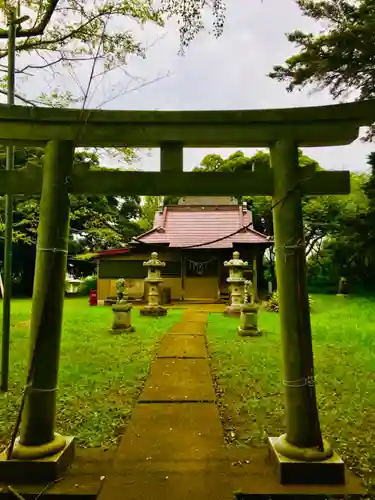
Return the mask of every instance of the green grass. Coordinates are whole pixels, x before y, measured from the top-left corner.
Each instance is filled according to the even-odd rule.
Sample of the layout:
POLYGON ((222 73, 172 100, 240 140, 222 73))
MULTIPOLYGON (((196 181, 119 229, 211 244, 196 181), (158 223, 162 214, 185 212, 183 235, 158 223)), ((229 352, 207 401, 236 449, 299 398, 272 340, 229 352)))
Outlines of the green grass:
MULTIPOLYGON (((78 444, 85 447, 105 446, 110 447, 116 443, 149 371, 158 341, 166 330, 179 319, 181 312, 172 310, 163 318, 154 318, 140 317, 138 310, 133 310, 132 319, 137 332, 129 335, 111 335, 108 331, 112 322, 112 309, 107 307, 89 307, 87 298, 82 299, 69 299, 65 300, 63 331, 61 350, 57 416, 57 431, 76 436, 78 444)), ((10 391, 6 394, 0 394, 0 447, 8 441, 16 418, 22 389, 26 379, 26 366, 29 347, 28 341, 31 300, 14 300, 12 304, 12 317, 10 365, 10 391)))
MULTIPOLYGON (((329 438, 349 467, 372 484, 375 480, 375 354, 375 298, 341 298, 334 296, 315 296, 312 311, 312 320, 317 393, 322 431, 325 437, 329 438)), ((279 317, 277 313, 260 312, 260 328, 265 331, 262 337, 250 338, 240 338, 237 334, 238 319, 226 318, 218 314, 211 314, 208 329, 209 346, 213 371, 220 396, 222 417, 229 441, 236 445, 260 447, 266 446, 266 436, 277 436, 285 432, 281 366, 281 350, 279 330, 279 317)))

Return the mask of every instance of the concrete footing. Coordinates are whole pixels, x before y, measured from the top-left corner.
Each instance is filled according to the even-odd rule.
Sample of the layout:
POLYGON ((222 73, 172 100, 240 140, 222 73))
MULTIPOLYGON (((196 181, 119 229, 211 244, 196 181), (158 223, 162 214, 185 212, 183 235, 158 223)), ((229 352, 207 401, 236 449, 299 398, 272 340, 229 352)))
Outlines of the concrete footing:
POLYGON ((70 436, 66 438, 66 444, 64 448, 56 454, 37 459, 13 459, 7 460, 7 449, 0 454, 0 482, 40 484, 40 483, 53 481, 61 477, 62 473, 73 463, 75 452, 75 447, 74 438, 70 436))
POLYGON ((319 461, 304 461, 292 459, 283 456, 276 450, 275 445, 279 438, 273 437, 268 438, 269 446, 269 452, 272 465, 281 484, 286 485, 345 485, 345 464, 335 451, 330 458, 319 461))

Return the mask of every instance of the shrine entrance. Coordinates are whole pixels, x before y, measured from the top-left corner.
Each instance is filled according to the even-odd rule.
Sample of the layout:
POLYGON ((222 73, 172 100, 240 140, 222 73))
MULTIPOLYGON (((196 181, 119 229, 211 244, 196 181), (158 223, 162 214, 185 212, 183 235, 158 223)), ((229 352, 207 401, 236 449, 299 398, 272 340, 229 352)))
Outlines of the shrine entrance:
MULTIPOLYGON (((304 195, 346 194, 350 192, 350 173, 343 171, 318 171, 298 165, 298 148, 346 145, 357 139, 360 127, 373 125, 375 113, 375 101, 366 101, 331 106, 270 110, 240 111, 113 111, 30 108, 18 106, 0 107, 0 143, 45 146, 44 169, 30 165, 26 168, 13 171, 0 171, 0 195, 13 195, 41 196, 36 262, 30 332, 30 358, 23 402, 20 406, 18 419, 7 450, 0 457, 0 478, 33 476, 36 471, 47 480, 57 479, 74 458, 74 441, 72 436, 63 436, 55 432, 55 419, 69 233, 69 193, 121 196, 141 195, 204 196, 216 195, 225 196, 263 195, 272 197, 275 239, 276 269, 280 308, 280 329, 283 375, 281 382, 284 391, 286 433, 278 437, 269 437, 269 448, 281 482, 345 484, 345 469, 342 461, 322 436, 316 397, 312 338, 306 276, 305 246, 301 202, 304 195), (270 147, 271 168, 257 167, 251 172, 183 172, 183 148, 212 148, 217 147, 270 147), (92 170, 85 166, 77 168, 72 164, 76 147, 114 147, 161 148, 161 172, 148 172, 92 170)), ((194 263, 191 273, 202 272, 194 263)), ((198 276, 187 276, 191 280, 205 279, 198 276)), ((252 377, 250 365, 248 376, 252 377)))
POLYGON ((199 254, 192 253, 183 255, 183 270, 182 283, 183 299, 186 301, 192 301, 217 302, 220 296, 219 275, 220 258, 213 254, 199 254))

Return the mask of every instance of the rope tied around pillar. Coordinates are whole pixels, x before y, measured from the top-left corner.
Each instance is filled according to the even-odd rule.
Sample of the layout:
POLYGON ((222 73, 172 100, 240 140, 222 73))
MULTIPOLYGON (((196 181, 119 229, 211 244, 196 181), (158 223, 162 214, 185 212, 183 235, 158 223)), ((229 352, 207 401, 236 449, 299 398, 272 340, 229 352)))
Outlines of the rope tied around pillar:
POLYGON ((309 387, 314 387, 315 385, 315 380, 314 376, 309 376, 291 381, 289 381, 283 380, 283 385, 290 388, 300 388, 308 386, 309 387))
POLYGON ((37 251, 49 251, 55 253, 59 252, 63 253, 68 254, 68 250, 59 248, 45 248, 37 247, 37 251))
POLYGON ((294 253, 295 250, 304 249, 305 251, 306 245, 303 239, 299 239, 294 243, 290 243, 286 244, 282 247, 276 247, 275 249, 275 253, 277 254, 281 254, 284 258, 285 263, 288 256, 289 257, 293 256, 295 252, 294 253))
POLYGON ((52 389, 41 388, 33 387, 30 383, 27 387, 26 385, 26 390, 34 392, 38 392, 42 393, 47 392, 56 392, 58 389, 58 387, 50 388, 52 389))

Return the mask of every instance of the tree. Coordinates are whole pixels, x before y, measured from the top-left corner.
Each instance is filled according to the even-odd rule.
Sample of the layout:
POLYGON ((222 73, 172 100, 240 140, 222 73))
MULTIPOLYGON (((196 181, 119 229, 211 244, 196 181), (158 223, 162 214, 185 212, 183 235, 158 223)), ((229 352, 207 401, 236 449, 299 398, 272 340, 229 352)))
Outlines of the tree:
POLYGON ((143 232, 150 230, 153 226, 156 212, 158 211, 163 202, 163 196, 145 196, 141 208, 141 216, 138 223, 143 232))
POLYGON ((279 81, 286 82, 288 92, 311 84, 319 89, 328 89, 334 99, 340 99, 352 94, 359 100, 375 98, 375 3, 371 0, 296 0, 304 15, 322 23, 326 27, 323 31, 316 35, 297 30, 287 35, 288 40, 299 48, 299 52, 286 60, 284 65, 275 66, 269 76, 279 81))
MULTIPOLYGON (((242 151, 237 151, 225 159, 216 154, 207 156, 203 158, 199 167, 194 168, 195 172, 204 171, 227 171, 231 172, 238 171, 252 171, 256 168, 270 168, 270 156, 268 152, 258 151, 251 157, 246 157, 242 151)), ((252 207, 254 222, 254 228, 270 236, 273 236, 272 205, 271 197, 261 196, 246 196, 245 194, 238 200, 248 202, 252 207)), ((319 170, 321 168, 316 161, 309 157, 304 155, 299 149, 299 165, 302 167, 313 167, 319 170)), ((325 218, 325 209, 322 208, 321 220, 325 218)), ((326 205, 330 199, 330 202, 332 197, 322 197, 326 199, 326 205)), ((320 197, 315 200, 322 199, 320 197)), ((316 235, 315 231, 312 235, 316 235)))
POLYGON ((373 284, 374 274, 374 263, 373 254, 375 249, 374 228, 373 221, 368 217, 370 204, 369 196, 366 192, 366 186, 371 185, 371 177, 365 174, 359 174, 351 173, 351 193, 341 202, 341 210, 336 219, 336 223, 331 225, 330 232, 320 243, 319 252, 313 253, 308 260, 308 271, 310 283, 317 286, 325 286, 337 291, 337 282, 342 276, 348 279, 353 283, 359 283, 363 285, 373 284))
MULTIPOLYGON (((225 6, 223 0, 214 0, 210 2, 199 0, 161 0, 158 6, 149 0, 99 0, 95 1, 75 0, 28 0, 21 13, 28 14, 30 19, 18 28, 16 53, 23 56, 25 64, 17 69, 17 74, 22 75, 23 81, 43 70, 48 71, 53 78, 61 80, 62 72, 68 72, 75 83, 80 94, 72 96, 69 91, 63 91, 60 83, 56 90, 60 94, 67 96, 69 104, 87 101, 86 87, 77 76, 77 70, 95 61, 95 72, 86 71, 90 79, 96 79, 97 84, 108 72, 118 69, 122 69, 122 79, 111 95, 106 97, 106 104, 122 94, 150 83, 135 76, 125 70, 131 56, 145 57, 147 49, 134 35, 136 25, 142 27, 150 22, 162 27, 168 18, 176 18, 179 24, 181 52, 183 52, 199 31, 203 30, 203 12, 211 8, 214 18, 214 35, 219 36, 222 32, 225 14, 225 6)), ((1 29, 0 37, 4 41, 0 48, 0 59, 7 58, 7 29, 1 29)), ((2 1, 0 5, 6 18, 16 2, 2 1)), ((40 100, 36 98, 29 98, 17 91, 17 97, 27 104, 39 104, 40 100)), ((3 76, 1 93, 6 93, 6 76, 3 76)), ((6 74, 6 62, 0 67, 6 74)))
MULTIPOLYGON (((308 257, 312 254, 318 255, 321 249, 322 242, 332 234, 336 234, 343 214, 353 203, 349 198, 334 196, 303 197, 302 203, 306 246, 306 256, 308 257)), ((251 157, 246 157, 242 151, 238 151, 224 159, 218 155, 208 155, 201 161, 201 166, 194 169, 196 171, 252 171, 256 168, 270 168, 270 157, 268 152, 259 151, 251 157)), ((272 198, 265 196, 242 196, 238 201, 245 201, 252 207, 254 228, 259 231, 269 236, 273 236, 272 198)), ((301 168, 314 168, 318 170, 323 170, 315 160, 305 155, 299 149, 299 164, 301 168)), ((270 270, 275 257, 271 247, 269 254, 270 264, 270 270)))
MULTIPOLYGON (((112 196, 88 195, 76 195, 70 194, 71 210, 69 250, 70 255, 101 250, 111 247, 121 247, 133 237, 140 233, 140 228, 136 221, 140 214, 140 197, 117 198, 112 196)), ((23 290, 27 293, 31 292, 35 257, 35 252, 39 219, 39 196, 30 197, 19 195, 15 197, 14 210, 13 237, 13 276, 15 281, 23 282, 23 290)), ((21 168, 30 163, 40 167, 43 160, 44 152, 43 148, 16 148, 15 155, 15 168, 21 168)), ((103 169, 100 165, 98 154, 82 151, 75 154, 75 166, 84 163, 94 170, 103 169)), ((5 227, 4 214, 4 199, 0 197, 0 246, 2 246, 5 227)), ((0 146, 0 170, 5 168, 5 148, 0 146)))
MULTIPOLYGON (((108 248, 108 246, 120 246, 128 241, 132 237, 139 233, 139 227, 136 221, 140 214, 140 197, 117 198, 112 196, 90 195, 76 195, 70 194, 71 206, 71 238, 72 248, 77 248, 77 240, 81 248, 90 251, 108 248)), ((19 195, 15 199, 13 234, 13 242, 34 245, 36 241, 39 216, 39 197, 30 197, 19 195)), ((16 149, 15 158, 15 168, 21 168, 30 163, 41 167, 45 151, 41 148, 22 148, 16 149)), ((75 153, 75 167, 84 164, 94 170, 104 169, 99 165, 99 158, 97 154, 85 151, 75 153)), ((4 231, 4 200, 0 197, 0 233, 4 231)), ((0 147, 0 169, 5 169, 5 158, 4 147, 0 147)))

